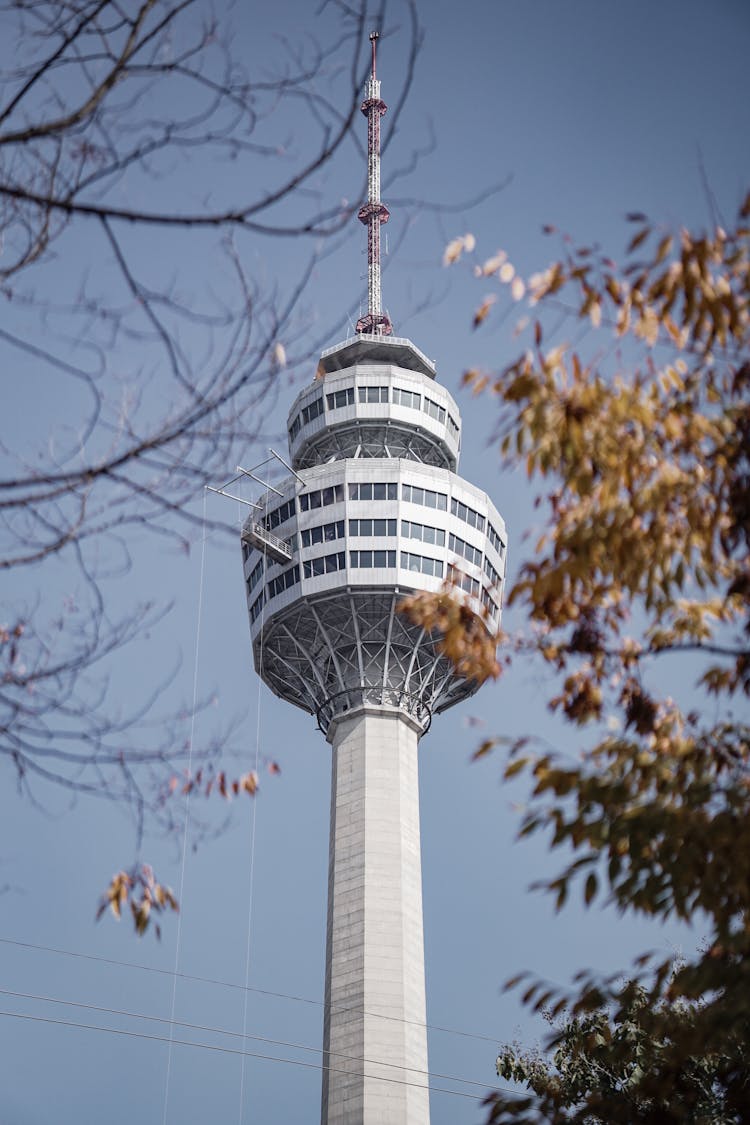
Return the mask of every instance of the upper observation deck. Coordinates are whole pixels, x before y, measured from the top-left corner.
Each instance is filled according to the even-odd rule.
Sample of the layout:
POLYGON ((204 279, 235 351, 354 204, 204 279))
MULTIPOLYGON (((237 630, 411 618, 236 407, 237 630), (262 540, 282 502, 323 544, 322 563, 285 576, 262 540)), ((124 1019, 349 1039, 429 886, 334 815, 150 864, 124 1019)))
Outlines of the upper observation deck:
POLYGON ((435 365, 409 340, 391 337, 360 336, 323 352, 314 382, 299 393, 288 415, 289 450, 293 467, 298 470, 341 459, 382 457, 404 458, 451 471, 457 470, 460 450, 461 424, 459 409, 451 394, 435 380, 435 365))

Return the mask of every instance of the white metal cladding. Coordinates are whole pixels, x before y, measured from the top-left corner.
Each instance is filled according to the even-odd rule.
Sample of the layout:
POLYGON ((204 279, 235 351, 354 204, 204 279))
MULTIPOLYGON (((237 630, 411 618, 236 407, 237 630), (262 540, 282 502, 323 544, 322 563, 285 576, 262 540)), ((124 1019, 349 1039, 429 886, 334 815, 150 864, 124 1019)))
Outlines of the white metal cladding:
POLYGON ((361 333, 354 337, 339 343, 323 351, 318 365, 318 377, 358 363, 372 362, 379 364, 393 363, 402 368, 422 372, 434 379, 436 371, 434 362, 429 358, 407 338, 361 333))
MULTIPOLYGON (((437 651, 436 641, 396 611, 400 597, 415 590, 439 590, 450 566, 457 565, 472 608, 492 611, 486 625, 495 634, 499 629, 505 562, 505 525, 486 494, 447 470, 386 458, 334 462, 300 472, 301 479, 289 478, 269 500, 265 515, 275 534, 293 547, 292 564, 273 563, 256 549, 246 551, 245 572, 256 668, 275 693, 316 715, 324 731, 333 717, 362 703, 404 710, 426 729, 431 715, 472 694, 477 686, 462 679, 437 651), (415 570, 414 560, 428 560, 429 567, 415 570), (284 517, 283 523, 272 525, 276 514, 284 517)), ((260 512, 251 519, 263 521, 260 512)))
POLYGON ((383 457, 404 458, 455 471, 459 461, 461 420, 457 404, 448 391, 426 374, 392 364, 358 363, 316 380, 298 395, 288 415, 289 450, 293 468, 300 469, 336 459, 383 457))

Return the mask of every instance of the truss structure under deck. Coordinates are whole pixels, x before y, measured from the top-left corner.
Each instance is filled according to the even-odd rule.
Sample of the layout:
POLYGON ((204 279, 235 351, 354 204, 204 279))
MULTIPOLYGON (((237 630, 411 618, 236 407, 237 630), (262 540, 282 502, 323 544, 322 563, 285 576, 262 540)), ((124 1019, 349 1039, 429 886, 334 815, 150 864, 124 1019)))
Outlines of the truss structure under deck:
POLYGON ((424 432, 419 432, 412 426, 390 423, 387 427, 380 423, 369 424, 358 422, 350 426, 341 425, 326 429, 297 454, 295 461, 297 468, 306 468, 326 462, 348 458, 392 458, 409 460, 441 468, 451 469, 453 465, 443 443, 424 432))
POLYGON ((282 697, 315 715, 324 734, 333 719, 361 704, 367 704, 405 712, 426 732, 432 715, 471 695, 477 686, 457 677, 453 665, 437 649, 437 638, 414 625, 396 609, 400 596, 394 591, 374 589, 305 597, 274 615, 256 642, 255 662, 267 684, 282 697))

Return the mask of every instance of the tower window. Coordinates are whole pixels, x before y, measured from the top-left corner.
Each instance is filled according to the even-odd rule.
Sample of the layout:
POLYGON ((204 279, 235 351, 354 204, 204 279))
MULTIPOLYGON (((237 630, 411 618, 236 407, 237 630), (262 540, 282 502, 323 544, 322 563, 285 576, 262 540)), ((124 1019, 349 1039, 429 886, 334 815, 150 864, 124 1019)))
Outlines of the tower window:
POLYGON ((501 608, 495 601, 488 590, 483 589, 481 593, 481 599, 482 603, 487 609, 493 622, 497 620, 501 608))
POLYGON ((501 557, 503 556, 505 549, 505 545, 492 525, 488 521, 487 531, 490 542, 501 557))
POLYGON ((323 399, 322 394, 301 410, 302 423, 304 426, 324 413, 323 399))
POLYGON ((379 482, 375 483, 367 482, 349 484, 348 489, 349 500, 393 500, 397 499, 397 484, 379 482))
POLYGON ((304 547, 310 547, 325 542, 329 542, 344 536, 345 532, 345 521, 341 520, 325 524, 321 524, 301 531, 301 545, 304 547))
POLYGON ((397 387, 393 387, 393 400, 394 404, 419 410, 421 407, 421 394, 397 387))
POLYGON ((300 579, 299 566, 295 564, 267 583, 268 596, 269 600, 275 597, 298 582, 300 579))
POLYGON ((349 519, 349 535, 354 537, 371 536, 396 536, 396 519, 349 519))
POLYGON ((387 385, 380 385, 378 386, 364 386, 359 388, 359 403, 389 403, 389 389, 387 385))
POLYGON ((499 589, 502 581, 500 575, 485 557, 484 564, 484 570, 486 574, 493 586, 499 589))
POLYGON ((481 587, 479 581, 465 574, 457 567, 449 566, 449 579, 454 585, 478 599, 480 596, 481 587))
POLYGON ((439 422, 444 424, 446 419, 446 410, 437 403, 425 396, 424 405, 424 409, 427 414, 439 422))
POLYGON ((253 590, 253 589, 262 576, 264 565, 264 558, 262 557, 252 570, 247 580, 247 585, 248 593, 253 590))
POLYGON ((362 551, 350 551, 350 565, 354 568, 395 568, 396 564, 396 552, 393 550, 389 551, 383 550, 366 550, 362 551))
POLYGON ((467 505, 453 498, 451 504, 451 509, 452 513, 468 524, 482 531, 485 529, 485 517, 467 505))
POLYGON ((312 510, 338 502, 343 501, 344 497, 344 488, 343 484, 338 484, 322 490, 318 490, 307 493, 301 494, 299 498, 300 502, 300 507, 302 511, 312 510))
POLYGON ((446 494, 441 493, 410 484, 402 484, 402 499, 413 503, 443 511, 447 511, 447 498, 446 494))
POLYGON ((326 395, 326 402, 329 410, 339 409, 354 404, 354 388, 350 387, 326 395))
POLYGON ((345 569, 346 562, 345 553, 342 551, 315 558, 310 560, 306 560, 303 564, 303 574, 305 578, 309 578, 345 569))
POLYGON ((417 573, 421 573, 442 578, 443 574, 444 565, 441 560, 436 559, 401 551, 400 565, 402 569, 417 573))
POLYGON ((264 604, 265 604, 265 591, 262 590, 260 594, 250 608, 249 614, 251 624, 255 622, 257 618, 260 614, 264 604))
POLYGON ((292 497, 292 499, 267 513, 262 522, 264 527, 268 530, 272 530, 279 526, 295 514, 295 501, 292 497))
POLYGON ((444 530, 430 526, 405 520, 402 520, 401 524, 402 536, 406 538, 410 538, 441 547, 445 545, 445 538, 446 534, 444 530))
POLYGON ((451 532, 449 539, 449 548, 459 554, 468 561, 479 567, 482 563, 482 551, 465 541, 451 532))

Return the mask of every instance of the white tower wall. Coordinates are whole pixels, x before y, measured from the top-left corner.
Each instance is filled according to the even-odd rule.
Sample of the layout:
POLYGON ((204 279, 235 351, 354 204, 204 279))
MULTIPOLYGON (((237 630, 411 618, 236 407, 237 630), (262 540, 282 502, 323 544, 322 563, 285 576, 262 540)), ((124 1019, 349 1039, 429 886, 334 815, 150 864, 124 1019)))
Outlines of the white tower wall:
POLYGON ((324 1039, 322 1125, 350 1125, 355 1121, 373 1125, 428 1125, 427 1053, 417 759, 418 727, 400 714, 362 708, 332 724, 328 736, 333 749, 324 1039))

